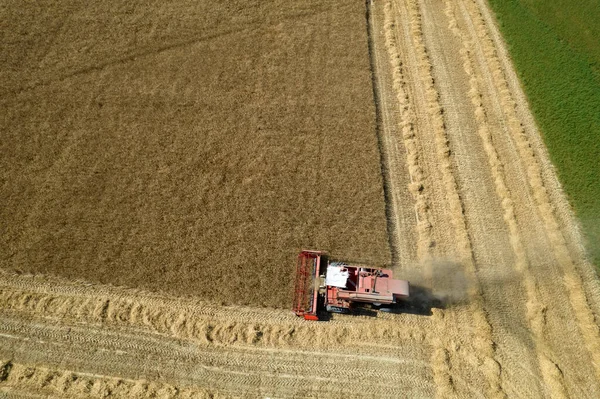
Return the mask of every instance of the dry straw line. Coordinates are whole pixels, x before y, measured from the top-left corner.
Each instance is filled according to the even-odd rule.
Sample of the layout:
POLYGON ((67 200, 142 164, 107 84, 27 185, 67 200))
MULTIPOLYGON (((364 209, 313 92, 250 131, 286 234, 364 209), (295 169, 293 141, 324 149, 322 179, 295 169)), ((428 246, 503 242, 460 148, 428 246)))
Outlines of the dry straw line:
POLYGON ((10 393, 13 391, 22 393, 39 394, 50 397, 71 397, 104 398, 108 396, 116 398, 136 398, 140 399, 147 398, 200 399, 225 397, 215 392, 196 387, 176 387, 167 383, 128 379, 80 373, 6 361, 0 361, 0 390, 10 393))
POLYGON ((399 201, 396 186, 396 164, 394 155, 396 155, 395 147, 392 135, 386 129, 390 118, 382 100, 382 86, 380 83, 381 76, 377 72, 381 67, 374 37, 374 32, 376 28, 375 20, 372 15, 372 2, 366 2, 368 45, 374 96, 378 122, 377 134, 381 168, 383 180, 386 209, 387 228, 392 259, 392 266, 395 267, 401 264, 401 257, 405 254, 400 254, 401 243, 400 242, 401 233, 399 228, 400 222, 398 207, 399 201))
POLYGON ((432 225, 429 216, 429 199, 424 184, 424 173, 419 160, 419 149, 417 139, 415 135, 415 124, 416 118, 414 109, 409 99, 403 72, 403 65, 398 50, 398 46, 394 31, 395 24, 392 14, 392 5, 389 0, 384 7, 384 22, 385 44, 390 60, 392 71, 393 86, 399 104, 401 118, 399 127, 403 137, 403 141, 407 155, 406 161, 411 181, 409 189, 415 201, 415 207, 418 220, 416 228, 418 236, 417 255, 419 259, 426 260, 430 259, 433 242, 431 234, 432 225))
POLYGON ((582 278, 579 273, 562 234, 561 228, 554 214, 554 210, 542 177, 542 169, 516 112, 517 104, 513 98, 494 44, 490 36, 480 9, 474 1, 466 1, 468 11, 472 20, 491 71, 494 82, 499 95, 503 111, 508 121, 508 129, 517 145, 518 152, 526 167, 527 178, 531 188, 556 258, 564 271, 563 280, 581 332, 588 351, 591 355, 597 376, 600 377, 600 331, 587 299, 582 278))
POLYGON ((418 54, 418 58, 421 83, 425 86, 425 95, 430 124, 435 135, 436 153, 438 160, 438 166, 441 171, 451 213, 453 215, 452 222, 456 232, 460 236, 458 252, 470 260, 472 252, 463 215, 463 206, 459 195, 456 181, 452 171, 451 154, 441 105, 439 99, 439 93, 435 87, 432 72, 432 66, 424 42, 421 16, 418 3, 412 0, 407 3, 410 14, 410 24, 414 48, 418 54))
POLYGON ((445 10, 449 21, 449 27, 456 36, 461 39, 463 46, 460 51, 464 69, 469 78, 470 89, 469 94, 472 103, 475 108, 475 116, 478 126, 478 133, 483 143, 494 180, 497 194, 501 200, 502 207, 504 211, 503 218, 509 229, 510 241, 515 257, 515 268, 520 275, 527 295, 527 318, 534 337, 534 341, 538 349, 537 351, 539 365, 546 387, 551 390, 551 397, 568 397, 562 376, 562 374, 554 362, 550 360, 551 352, 544 337, 545 323, 544 313, 546 308, 539 299, 539 292, 530 270, 530 266, 518 227, 511 195, 505 183, 504 169, 494 145, 488 126, 486 114, 481 99, 481 83, 474 73, 472 54, 470 50, 474 44, 465 37, 458 27, 451 2, 447 1, 445 10))
POLYGON ((207 310, 204 304, 180 305, 178 299, 153 297, 140 291, 129 294, 115 288, 111 290, 101 286, 93 286, 68 293, 48 292, 43 284, 36 287, 33 277, 18 276, 0 282, 0 311, 34 317, 56 320, 120 326, 133 326, 166 336, 193 340, 206 346, 231 345, 274 347, 300 347, 316 345, 326 347, 343 347, 366 337, 374 343, 400 342, 407 339, 422 342, 425 338, 425 332, 418 327, 398 329, 396 320, 373 320, 366 324, 356 320, 350 326, 343 322, 330 322, 326 326, 302 322, 294 316, 287 318, 269 317, 233 307, 221 312, 207 310), (20 287, 29 283, 30 289, 20 287), (9 284, 16 279, 15 285, 9 284))
POLYGON ((442 108, 439 99, 439 94, 434 84, 430 59, 423 39, 422 18, 417 0, 408 0, 408 8, 413 42, 413 46, 418 55, 421 84, 425 87, 425 95, 429 117, 435 138, 436 152, 450 209, 457 239, 457 244, 462 263, 468 273, 469 279, 470 312, 473 318, 476 334, 474 343, 477 348, 478 353, 486 359, 482 366, 482 371, 488 380, 489 385, 487 393, 489 397, 504 397, 500 383, 500 365, 495 359, 492 329, 484 309, 483 297, 477 276, 477 272, 473 258, 472 244, 468 235, 466 223, 464 216, 464 208, 458 191, 458 187, 452 169, 448 136, 446 131, 442 108))
MULTIPOLYGON (((392 71, 393 86, 399 106, 401 118, 399 127, 402 133, 404 146, 407 154, 406 161, 410 176, 410 182, 409 189, 415 201, 415 208, 417 216, 417 230, 418 238, 417 255, 419 259, 425 262, 429 262, 431 257, 431 248, 433 244, 431 233, 432 225, 428 216, 429 201, 426 189, 424 185, 424 174, 419 161, 419 149, 415 132, 416 115, 408 96, 407 85, 403 70, 404 66, 398 50, 398 44, 395 33, 396 26, 392 2, 387 0, 384 6, 384 23, 385 45, 389 58, 392 71)), ((444 397, 455 396, 455 391, 451 375, 448 349, 440 337, 434 337, 432 343, 433 351, 431 360, 435 384, 439 396, 444 397)))

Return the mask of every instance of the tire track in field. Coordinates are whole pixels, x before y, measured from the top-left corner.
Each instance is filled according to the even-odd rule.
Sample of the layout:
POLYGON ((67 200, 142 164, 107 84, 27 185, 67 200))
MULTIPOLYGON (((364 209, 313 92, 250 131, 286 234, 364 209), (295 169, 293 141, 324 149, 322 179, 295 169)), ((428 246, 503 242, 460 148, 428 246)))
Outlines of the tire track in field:
MULTIPOLYGON (((435 337, 432 342, 431 366, 432 366, 434 380, 436 384, 436 396, 441 398, 446 397, 452 397, 456 395, 456 389, 453 376, 452 364, 453 354, 452 349, 454 346, 451 340, 440 337, 435 337)), ((409 28, 413 41, 417 41, 416 37, 421 33, 420 26, 411 14, 409 28)), ((443 329, 448 331, 450 326, 447 319, 440 319, 440 314, 436 312, 436 321, 441 324, 443 329)), ((421 58, 416 60, 422 62, 417 68, 429 68, 428 62, 426 58, 421 58)), ((400 12, 394 7, 395 3, 389 2, 390 14, 400 12)), ((430 87, 427 87, 426 96, 429 97, 436 94, 431 92, 430 87)), ((439 148, 439 135, 436 138, 436 148, 439 148)), ((418 80, 419 76, 412 76, 412 79, 418 80)), ((408 44, 410 47, 410 38, 407 38, 408 44)), ((428 277, 433 280, 433 275, 428 277)))
POLYGON ((248 345, 199 345, 195 342, 157 335, 151 332, 112 326, 80 323, 50 322, 45 319, 15 317, 1 313, 3 322, 0 326, 0 358, 10 358, 18 362, 52 365, 82 372, 106 375, 117 375, 126 379, 165 382, 174 385, 209 387, 219 392, 237 392, 252 396, 293 396, 302 391, 337 397, 336 392, 343 393, 348 381, 366 379, 374 383, 352 392, 358 397, 371 397, 373 393, 383 397, 397 397, 408 390, 422 396, 432 389, 428 380, 420 377, 427 368, 426 358, 420 354, 421 349, 405 341, 395 350, 377 351, 363 345, 368 337, 345 346, 344 351, 312 348, 306 350, 286 349, 279 347, 255 347, 248 345))
MULTIPOLYGON (((424 173, 420 161, 419 148, 415 132, 416 118, 415 111, 408 94, 405 67, 399 51, 399 45, 396 35, 396 23, 392 1, 386 1, 383 6, 385 46, 389 59, 392 72, 393 86, 400 110, 400 130, 402 134, 404 146, 407 154, 407 166, 410 178, 409 190, 413 195, 417 217, 417 258, 428 269, 427 263, 431 262, 431 249, 434 243, 431 233, 432 225, 429 214, 430 203, 428 189, 425 185, 424 173)), ((435 337, 432 342, 432 353, 431 357, 433 377, 438 395, 448 395, 454 392, 453 382, 450 377, 449 352, 446 341, 435 337)), ((429 270, 424 278, 431 279, 431 271, 429 270)))
MULTIPOLYGON (((312 384, 328 383, 331 388, 323 390, 324 394, 340 388, 341 382, 363 378, 376 381, 373 386, 355 390, 362 396, 372 387, 385 397, 400 390, 403 376, 410 368, 417 369, 428 366, 414 358, 414 348, 406 347, 407 360, 391 356, 365 356, 348 353, 305 351, 227 347, 217 351, 173 339, 166 339, 134 331, 117 331, 109 328, 43 323, 33 320, 26 321, 5 317, 0 330, 0 357, 12 356, 16 361, 36 364, 50 355, 61 367, 98 374, 117 375, 133 380, 172 381, 182 385, 208 387, 220 392, 226 391, 251 393, 255 389, 263 389, 265 394, 284 393, 298 391, 306 384, 308 389, 313 390, 312 384)), ((422 384, 417 380, 412 380, 416 387, 422 384)))
POLYGON ((545 383, 552 397, 568 397, 560 369, 551 359, 553 355, 544 337, 546 306, 541 303, 534 277, 530 271, 530 266, 518 227, 512 198, 510 192, 505 183, 504 168, 496 151, 482 101, 481 84, 475 73, 473 66, 472 52, 469 50, 473 45, 459 29, 451 2, 446 0, 446 7, 445 11, 449 21, 449 29, 463 42, 463 47, 460 51, 464 69, 469 78, 470 87, 469 96, 474 107, 474 114, 478 127, 477 132, 482 141, 494 179, 496 193, 499 197, 504 211, 504 220, 508 227, 510 234, 510 241, 515 257, 515 269, 519 274, 527 296, 527 318, 534 337, 534 341, 537 347, 538 363, 545 383))
MULTIPOLYGON (((183 386, 143 379, 138 380, 93 373, 79 372, 61 368, 45 367, 28 363, 0 360, 0 393, 32 396, 33 397, 46 397, 127 398, 140 399, 144 398, 171 399, 190 399, 246 397, 264 398, 268 394, 268 389, 258 389, 254 391, 247 391, 242 394, 233 391, 211 390, 194 386, 183 386)), ((320 390, 302 390, 307 395, 316 395, 320 397, 324 394, 333 398, 345 398, 344 394, 335 392, 328 388, 326 384, 321 384, 320 390)), ((388 395, 380 396, 392 398, 402 396, 402 390, 392 388, 387 391, 388 395)), ((379 392, 380 383, 376 382, 369 385, 373 392, 379 392)), ((373 397, 367 393, 355 397, 373 397)), ((260 380, 256 380, 256 386, 260 387, 260 380)))
POLYGON ((490 36, 484 19, 477 3, 471 0, 467 0, 462 3, 477 34, 479 43, 484 53, 504 115, 507 121, 508 131, 516 144, 517 149, 525 168, 527 180, 531 189, 540 216, 543 222, 553 252, 563 272, 563 282, 577 322, 587 349, 591 357, 596 376, 600 378, 600 332, 584 288, 584 283, 578 271, 556 218, 551 200, 543 180, 542 169, 516 112, 517 105, 512 95, 494 44, 490 36))

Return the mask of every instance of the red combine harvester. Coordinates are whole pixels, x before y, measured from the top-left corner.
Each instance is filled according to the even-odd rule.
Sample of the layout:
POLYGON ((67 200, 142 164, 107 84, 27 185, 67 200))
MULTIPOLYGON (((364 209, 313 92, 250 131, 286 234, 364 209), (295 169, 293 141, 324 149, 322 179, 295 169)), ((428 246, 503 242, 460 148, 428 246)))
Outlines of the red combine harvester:
POLYGON ((392 278, 392 271, 387 269, 379 269, 361 265, 354 265, 341 262, 330 262, 326 253, 321 251, 303 250, 298 256, 297 271, 293 309, 295 314, 307 320, 319 320, 318 312, 323 309, 331 313, 350 313, 351 309, 358 303, 368 304, 377 309, 384 311, 390 309, 382 306, 396 303, 396 299, 409 298, 409 282, 402 280, 396 280, 392 278))

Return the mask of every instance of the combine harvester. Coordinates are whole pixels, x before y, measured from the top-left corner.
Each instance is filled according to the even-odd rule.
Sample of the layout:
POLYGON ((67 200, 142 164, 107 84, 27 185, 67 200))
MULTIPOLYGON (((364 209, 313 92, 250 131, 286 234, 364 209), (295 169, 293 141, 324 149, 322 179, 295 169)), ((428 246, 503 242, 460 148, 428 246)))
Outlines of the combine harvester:
POLYGON ((355 308, 363 304, 370 304, 372 308, 382 311, 391 311, 390 305, 395 304, 398 299, 404 299, 409 297, 409 285, 408 281, 392 279, 392 270, 374 268, 362 265, 354 265, 341 262, 330 262, 326 253, 321 251, 303 250, 298 256, 297 270, 293 310, 295 314, 307 320, 319 320, 319 314, 324 310, 330 313, 349 313, 355 308))

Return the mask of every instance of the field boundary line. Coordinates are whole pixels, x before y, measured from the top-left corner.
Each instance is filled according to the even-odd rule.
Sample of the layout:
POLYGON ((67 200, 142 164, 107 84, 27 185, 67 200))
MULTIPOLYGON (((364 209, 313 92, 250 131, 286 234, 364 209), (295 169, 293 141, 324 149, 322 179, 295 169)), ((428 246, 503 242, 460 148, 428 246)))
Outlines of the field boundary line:
POLYGON ((587 258, 582 229, 578 220, 570 207, 568 199, 557 176, 556 169, 550 160, 550 156, 534 119, 521 83, 515 72, 510 56, 507 50, 507 46, 500 33, 495 19, 492 15, 486 0, 477 0, 480 12, 488 29, 488 33, 493 41, 508 84, 517 104, 517 111, 522 121, 526 127, 525 131, 542 167, 544 172, 542 176, 552 198, 556 217, 562 221, 564 226, 562 230, 565 237, 569 237, 567 241, 572 245, 580 262, 578 265, 580 273, 585 277, 584 281, 588 295, 592 298, 592 304, 596 324, 600 324, 600 282, 594 266, 587 258))
POLYGON ((495 47, 487 29, 485 20, 476 2, 471 0, 467 0, 462 3, 470 17, 479 38, 497 90, 504 113, 508 121, 508 130, 515 141, 518 152, 525 166, 527 178, 554 253, 563 271, 563 281, 580 330, 593 364, 597 377, 600 378, 600 331, 588 299, 582 277, 578 271, 556 218, 554 214, 554 209, 542 177, 542 170, 521 122, 516 113, 517 104, 513 98, 495 47))

